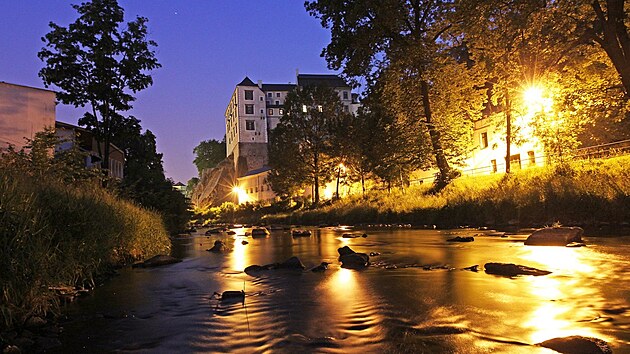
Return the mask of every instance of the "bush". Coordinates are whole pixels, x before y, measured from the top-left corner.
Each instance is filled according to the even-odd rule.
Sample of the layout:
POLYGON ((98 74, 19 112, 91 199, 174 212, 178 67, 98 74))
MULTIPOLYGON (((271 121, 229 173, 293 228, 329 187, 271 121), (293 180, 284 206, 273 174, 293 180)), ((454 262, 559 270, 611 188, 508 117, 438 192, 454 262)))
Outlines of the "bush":
MULTIPOLYGON (((101 187, 100 180, 94 179, 98 174, 72 164, 58 156, 52 157, 46 144, 38 145, 41 140, 36 139, 30 151, 8 151, 0 160, 0 329, 18 325, 32 315, 42 315, 58 309, 58 303, 50 287, 66 285, 80 287, 94 287, 95 277, 108 271, 112 266, 170 251, 170 242, 160 215, 142 209, 131 202, 120 199, 101 187)), ((82 163, 82 159, 72 157, 75 162, 82 163)))
POLYGON ((610 159, 582 161, 516 171, 509 175, 498 174, 483 176, 458 178, 439 192, 434 194, 429 184, 412 186, 404 190, 395 189, 390 192, 377 190, 369 191, 365 196, 357 195, 337 201, 331 205, 313 210, 304 210, 286 214, 266 215, 265 220, 270 223, 280 223, 285 222, 311 224, 330 223, 359 223, 374 222, 391 223, 400 222, 433 225, 444 227, 518 224, 524 226, 541 226, 555 223, 590 226, 602 223, 620 224, 630 219, 630 156, 610 159))

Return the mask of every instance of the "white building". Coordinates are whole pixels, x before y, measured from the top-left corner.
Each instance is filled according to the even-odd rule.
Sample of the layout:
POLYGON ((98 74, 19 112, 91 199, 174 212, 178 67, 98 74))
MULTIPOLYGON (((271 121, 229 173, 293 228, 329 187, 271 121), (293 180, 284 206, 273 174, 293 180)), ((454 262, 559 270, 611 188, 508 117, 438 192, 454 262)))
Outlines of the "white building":
POLYGON ((278 124, 284 113, 284 105, 287 94, 297 87, 322 86, 333 88, 338 93, 345 110, 354 114, 358 109, 357 95, 352 93, 352 88, 342 79, 336 75, 297 74, 297 84, 265 84, 261 81, 255 83, 247 77, 237 84, 225 112, 227 157, 232 156, 237 179, 239 202, 247 202, 270 201, 275 197, 266 180, 268 172, 268 152, 269 134, 278 124))

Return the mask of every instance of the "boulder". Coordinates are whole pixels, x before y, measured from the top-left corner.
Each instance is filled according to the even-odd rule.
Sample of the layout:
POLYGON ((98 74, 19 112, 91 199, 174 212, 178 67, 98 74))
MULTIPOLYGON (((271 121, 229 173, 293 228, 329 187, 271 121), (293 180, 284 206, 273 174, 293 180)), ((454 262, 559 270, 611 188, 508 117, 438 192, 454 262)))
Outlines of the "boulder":
POLYGON ((561 353, 580 354, 610 354, 613 352, 608 343, 602 340, 597 338, 577 336, 554 338, 537 344, 537 345, 554 350, 561 353))
POLYGON ((183 260, 166 255, 157 255, 142 262, 136 263, 131 267, 137 268, 135 267, 145 268, 161 266, 180 262, 183 260))
POLYGON ((245 298, 245 294, 243 290, 239 290, 241 291, 224 291, 224 292, 220 294, 216 291, 213 296, 218 294, 220 302, 244 302, 245 298))
POLYGON ((220 240, 216 240, 214 243, 213 247, 209 249, 207 249, 207 251, 215 253, 220 253, 225 252, 229 250, 225 244, 220 240))
POLYGON ((339 248, 338 251, 339 255, 341 256, 349 254, 351 254, 356 253, 350 247, 346 246, 339 248))
POLYGON ((484 266, 486 274, 500 275, 501 276, 514 277, 518 275, 527 275, 540 276, 550 274, 551 272, 530 267, 508 263, 486 263, 484 266))
POLYGON ((282 263, 277 264, 276 268, 287 269, 303 269, 307 268, 303 264, 298 257, 293 256, 288 259, 282 263))
POLYGON ((338 249, 338 253, 340 254, 339 260, 344 268, 357 269, 361 269, 367 267, 369 264, 369 256, 364 253, 357 253, 347 246, 338 249))
POLYGON ((474 241, 474 237, 470 236, 462 237, 458 236, 453 238, 447 239, 448 242, 472 242, 474 241))
POLYGON ((310 270, 313 272, 322 272, 326 270, 329 263, 325 262, 322 262, 320 265, 315 267, 310 270))
POLYGON ((364 253, 351 253, 353 254, 348 254, 340 256, 339 260, 342 264, 342 268, 359 269, 363 269, 369 265, 369 256, 364 253))
POLYGON ((579 227, 547 227, 534 232, 525 240, 525 245, 557 246, 565 246, 570 243, 574 242, 578 243, 582 241, 581 237, 583 233, 583 229, 579 227))

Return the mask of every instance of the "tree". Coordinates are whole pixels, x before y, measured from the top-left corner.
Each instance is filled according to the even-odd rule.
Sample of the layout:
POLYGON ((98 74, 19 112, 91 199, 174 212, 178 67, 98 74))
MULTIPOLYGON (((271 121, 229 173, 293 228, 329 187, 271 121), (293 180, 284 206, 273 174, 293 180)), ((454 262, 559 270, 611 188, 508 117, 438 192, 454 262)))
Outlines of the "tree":
POLYGON ((300 88, 288 94, 285 103, 285 113, 278 125, 272 132, 269 154, 270 164, 273 170, 269 177, 274 190, 278 193, 290 196, 306 183, 310 182, 313 187, 314 194, 313 199, 314 205, 319 204, 319 187, 328 180, 335 166, 331 144, 335 133, 345 134, 345 132, 333 129, 335 123, 348 113, 343 113, 343 106, 337 93, 331 88, 317 86, 300 88))
POLYGON ((138 119, 131 117, 117 121, 116 135, 112 136, 112 142, 125 151, 125 176, 121 184, 122 193, 128 198, 135 201, 144 207, 156 210, 161 214, 167 229, 170 233, 182 232, 191 216, 186 198, 180 192, 173 190, 173 181, 166 178, 163 170, 162 154, 157 152, 155 136, 149 129, 143 133, 138 119))
POLYGON ((193 162, 197 167, 200 176, 202 172, 205 169, 216 167, 216 165, 226 158, 226 147, 225 136, 221 142, 213 139, 200 142, 193 150, 193 152, 196 156, 193 162))
POLYGON ((116 133, 115 128, 124 117, 120 113, 131 109, 135 98, 133 94, 150 86, 153 82, 152 78, 147 72, 160 67, 152 49, 157 45, 154 41, 147 39, 147 19, 141 16, 126 24, 126 28, 121 28, 125 13, 115 0, 94 0, 80 5, 71 5, 80 14, 78 19, 66 28, 51 22, 49 26, 53 29, 41 39, 46 45, 37 55, 47 65, 38 72, 46 86, 54 85, 59 88, 57 96, 62 103, 79 107, 89 106, 90 110, 79 120, 79 124, 86 126, 94 133, 95 138, 105 146, 105 151, 98 151, 102 158, 102 166, 106 171, 109 166, 109 144, 116 133))
MULTIPOLYGON (((448 1, 396 0, 381 1, 359 0, 348 1, 320 0, 305 3, 306 9, 314 16, 320 18, 322 26, 331 29, 331 41, 322 53, 332 70, 343 68, 343 72, 350 77, 379 78, 386 86, 391 85, 391 103, 397 105, 398 113, 422 122, 424 129, 419 133, 429 147, 435 164, 439 170, 438 187, 445 186, 454 174, 445 150, 443 133, 438 122, 441 118, 435 110, 435 101, 441 98, 435 93, 434 78, 442 72, 444 67, 452 65, 454 50, 463 46, 457 37, 449 36, 449 31, 453 26, 451 19, 454 10, 453 3, 448 1), (406 93, 406 99, 397 99, 401 93, 406 93)), ((475 87, 479 83, 466 81, 466 87, 475 87)), ((470 100, 469 105, 473 107, 478 104, 470 100)), ((467 66, 457 66, 461 70, 467 70, 467 66)), ((450 105, 457 106, 457 102, 450 105)))
POLYGON ((463 19, 459 27, 477 64, 485 69, 492 98, 485 112, 491 117, 505 116, 506 140, 506 172, 510 171, 510 144, 538 138, 548 154, 562 155, 579 146, 580 141, 596 141, 612 135, 614 122, 618 122, 623 109, 622 92, 612 64, 605 54, 593 41, 595 19, 591 15, 596 2, 570 1, 546 2, 534 1, 509 1, 500 6, 493 1, 480 0, 461 3, 458 11, 463 19), (545 110, 538 109, 524 99, 524 94, 536 86, 549 102, 545 110))

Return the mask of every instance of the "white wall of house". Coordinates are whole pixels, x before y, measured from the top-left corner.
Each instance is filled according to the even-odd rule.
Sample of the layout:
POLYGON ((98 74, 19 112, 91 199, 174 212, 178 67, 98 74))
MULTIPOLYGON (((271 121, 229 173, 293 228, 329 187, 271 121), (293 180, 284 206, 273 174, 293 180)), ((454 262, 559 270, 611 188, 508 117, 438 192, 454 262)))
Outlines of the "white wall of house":
POLYGON ((24 138, 33 139, 36 133, 42 131, 47 127, 54 128, 56 116, 56 95, 53 91, 37 88, 24 86, 2 82, 0 82, 0 149, 13 145, 19 149, 23 147, 26 142, 24 138))

